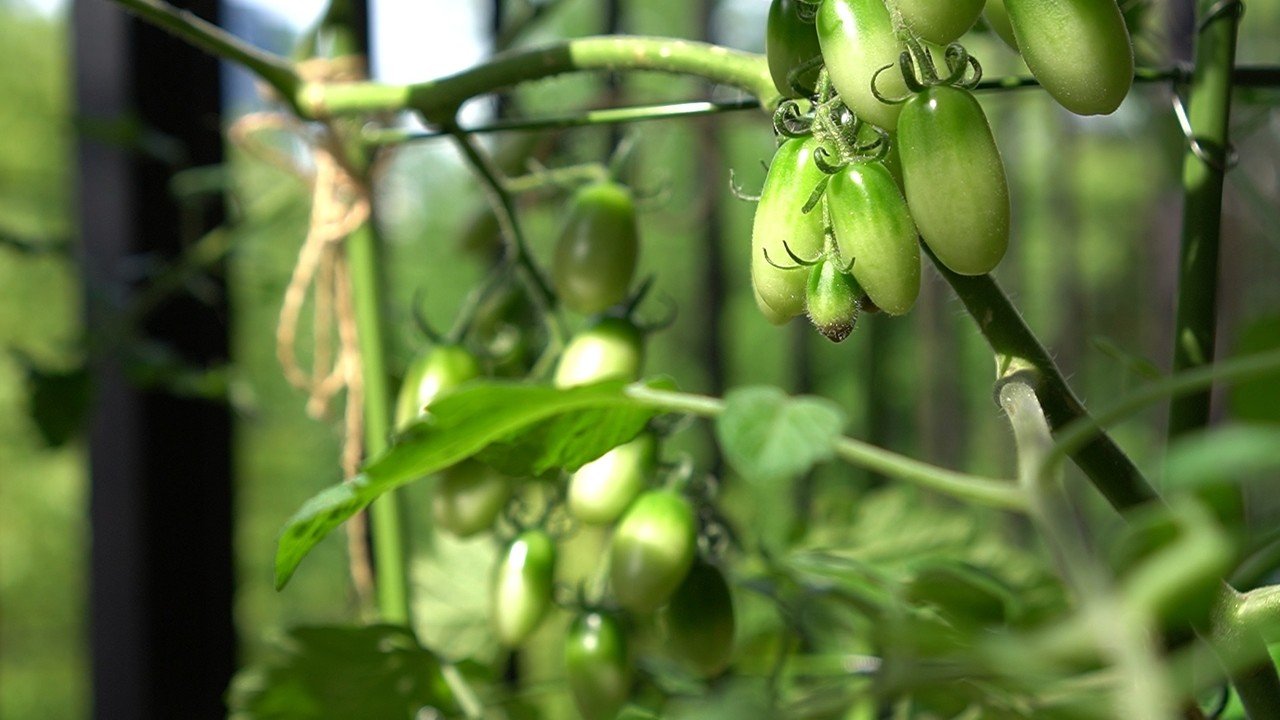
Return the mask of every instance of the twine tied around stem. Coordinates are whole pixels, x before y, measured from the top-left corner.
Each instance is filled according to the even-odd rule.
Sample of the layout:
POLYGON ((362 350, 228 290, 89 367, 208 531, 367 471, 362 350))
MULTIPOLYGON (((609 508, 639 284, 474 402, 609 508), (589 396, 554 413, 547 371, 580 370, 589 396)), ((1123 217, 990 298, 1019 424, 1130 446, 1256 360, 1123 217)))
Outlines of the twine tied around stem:
MULTIPOLYGON (((311 190, 311 207, 308 229, 284 295, 275 334, 277 356, 287 382, 307 394, 306 411, 314 419, 325 419, 335 397, 345 390, 341 462, 344 479, 356 476, 364 450, 364 433, 362 364, 345 239, 371 218, 370 190, 345 163, 339 137, 328 124, 311 129, 285 113, 267 111, 248 114, 237 120, 228 131, 229 140, 244 151, 305 183, 311 190), (308 293, 313 297, 311 368, 304 367, 297 354, 299 325, 308 293), (302 140, 308 149, 310 164, 261 140, 258 133, 268 130, 282 131, 302 140)), ((372 607, 374 589, 364 512, 353 516, 346 525, 352 582, 362 608, 372 607)), ((318 81, 343 81, 363 77, 363 62, 311 60, 299 64, 299 72, 318 81)))

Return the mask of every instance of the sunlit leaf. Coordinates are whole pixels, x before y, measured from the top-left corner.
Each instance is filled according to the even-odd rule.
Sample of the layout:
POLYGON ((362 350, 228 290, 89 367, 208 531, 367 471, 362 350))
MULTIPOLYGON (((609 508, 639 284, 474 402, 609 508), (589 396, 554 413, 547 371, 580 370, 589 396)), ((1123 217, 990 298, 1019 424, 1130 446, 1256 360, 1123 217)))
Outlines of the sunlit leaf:
POLYGON ((369 463, 362 473, 348 482, 323 491, 307 502, 286 524, 279 539, 275 567, 276 587, 283 588, 304 556, 333 529, 387 491, 459 462, 497 444, 486 456, 491 462, 502 457, 510 461, 504 465, 542 472, 560 462, 573 469, 634 436, 657 411, 645 409, 623 393, 623 381, 612 381, 566 389, 510 382, 493 381, 471 385, 433 402, 431 415, 410 428, 387 452, 369 463))

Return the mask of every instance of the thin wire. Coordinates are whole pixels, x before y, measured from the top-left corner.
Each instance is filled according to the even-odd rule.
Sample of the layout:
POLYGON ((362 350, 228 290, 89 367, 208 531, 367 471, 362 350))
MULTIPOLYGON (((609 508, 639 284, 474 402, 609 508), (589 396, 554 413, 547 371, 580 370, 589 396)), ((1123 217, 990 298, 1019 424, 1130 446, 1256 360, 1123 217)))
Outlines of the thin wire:
MULTIPOLYGON (((756 99, 747 97, 729 101, 698 101, 630 106, 587 111, 582 113, 542 118, 515 118, 495 121, 484 125, 452 131, 467 134, 481 134, 519 130, 538 130, 567 128, 591 125, 607 125, 675 118, 703 116, 743 110, 759 109, 760 105, 756 99)), ((364 131, 364 139, 372 145, 382 145, 434 139, 453 134, 448 130, 433 130, 422 132, 369 128, 364 131)))
POLYGON ((1212 153, 1201 144, 1191 125, 1184 101, 1179 92, 1173 92, 1172 97, 1173 108, 1181 130, 1185 137, 1192 152, 1207 165, 1222 174, 1238 163, 1239 157, 1234 145, 1228 143, 1224 152, 1212 153))

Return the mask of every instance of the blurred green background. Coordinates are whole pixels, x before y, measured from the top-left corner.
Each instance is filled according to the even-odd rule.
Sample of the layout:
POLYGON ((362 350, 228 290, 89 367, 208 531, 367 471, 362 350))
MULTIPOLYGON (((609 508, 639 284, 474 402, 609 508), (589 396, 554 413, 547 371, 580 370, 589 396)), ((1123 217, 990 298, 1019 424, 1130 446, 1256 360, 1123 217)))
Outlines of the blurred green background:
MULTIPOLYGON (((798 321, 786 328, 769 327, 754 308, 747 276, 751 207, 728 194, 728 169, 749 192, 758 187, 773 143, 765 116, 748 113, 638 125, 633 182, 644 193, 642 271, 656 276, 650 315, 678 308, 675 324, 654 338, 648 371, 673 375, 684 389, 703 392, 762 382, 834 398, 850 412, 850 434, 941 465, 1000 476, 1012 473, 1011 441, 990 394, 992 364, 988 350, 944 283, 930 269, 919 306, 906 318, 867 317, 851 339, 834 347, 798 321), (710 298, 705 290, 720 281, 724 295, 710 298)), ((87 481, 82 443, 49 449, 29 418, 29 367, 51 372, 75 368, 84 358, 81 297, 72 214, 74 128, 66 9, 40 13, 21 3, 1 2, 0 18, 0 259, 0 718, 83 718, 89 711, 86 635, 87 481)), ((1087 119, 1071 116, 1033 90, 983 96, 1012 181, 1014 244, 996 275, 1087 402, 1103 403, 1168 367, 1180 206, 1179 177, 1183 147, 1166 86, 1140 86, 1115 116, 1087 119)), ((238 623, 245 663, 260 656, 267 640, 289 623, 345 620, 354 616, 341 534, 325 541, 282 594, 269 585, 274 538, 283 520, 317 490, 338 480, 338 418, 321 423, 305 416, 302 395, 283 382, 275 356, 273 335, 281 297, 304 233, 307 210, 301 184, 232 151, 230 282, 234 368, 228 398, 236 412, 238 623)), ((408 312, 416 292, 425 291, 428 319, 446 328, 468 288, 484 272, 483 252, 457 263, 461 239, 483 205, 471 176, 446 143, 423 141, 391 153, 379 191, 393 293, 393 365, 401 369, 424 343, 408 312)), ((1246 333, 1273 343, 1280 292, 1280 124, 1276 92, 1239 93, 1232 133, 1242 161, 1229 175, 1224 216, 1221 346, 1229 350, 1246 333)), ((540 82, 514 93, 513 105, 521 114, 549 114, 600 103, 600 78, 571 77, 540 82)), ((649 0, 625 3, 626 32, 698 37, 706 30, 696 3, 649 0)), ((765 0, 722 2, 711 16, 712 39, 749 50, 762 51, 765 0)), ((1243 64, 1280 62, 1280 5, 1255 1, 1243 23, 1238 57, 1243 64)), ((419 629, 439 643, 466 648, 468 623, 483 622, 483 600, 421 594, 438 625, 419 629)), ((533 145, 556 165, 603 159, 612 131, 595 128, 533 135, 533 145)), ((522 43, 595 33, 602 24, 598 2, 571 0, 543 21, 522 43)), ((627 103, 706 97, 700 82, 652 75, 624 77, 619 93, 627 103)), ((1164 418, 1154 410, 1117 430, 1117 439, 1144 469, 1158 467, 1164 418)), ((547 258, 561 211, 561 198, 542 197, 523 206, 535 251, 547 258)), ((848 468, 826 468, 814 480, 830 517, 851 514, 848 468)), ((1024 70, 1015 56, 988 36, 974 34, 970 47, 992 76, 1024 70)), ((1162 2, 1147 17, 1148 62, 1166 64, 1162 2)), ((667 453, 691 452, 704 469, 713 462, 706 435, 690 430, 667 453)), ((415 581, 426 587, 470 561, 443 566, 425 554, 415 563, 415 581)), ((492 551, 483 539, 456 550, 455 557, 478 558, 492 551)), ((738 515, 747 523, 755 510, 742 506, 738 515)))

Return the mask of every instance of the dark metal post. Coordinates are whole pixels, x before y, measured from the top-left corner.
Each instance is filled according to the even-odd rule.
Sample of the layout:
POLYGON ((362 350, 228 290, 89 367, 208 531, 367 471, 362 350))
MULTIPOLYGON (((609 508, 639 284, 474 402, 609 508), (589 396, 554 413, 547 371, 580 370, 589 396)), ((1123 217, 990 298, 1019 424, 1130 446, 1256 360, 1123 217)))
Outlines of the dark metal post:
MULTIPOLYGON (((95 718, 225 718, 222 696, 235 666, 229 410, 223 405, 130 386, 118 353, 94 356, 95 405, 89 438, 92 540, 90 615, 95 718)), ((221 162, 218 62, 168 35, 130 19, 119 8, 97 0, 79 0, 73 7, 77 115, 91 120, 116 121, 133 117, 146 132, 170 139, 177 154, 163 161, 134 148, 82 138, 79 145, 79 211, 90 331, 100 331, 132 292, 123 269, 132 256, 172 259, 191 238, 190 215, 183 217, 168 188, 173 170, 221 162)), ((146 333, 195 367, 224 362, 228 352, 226 301, 209 305, 184 296, 163 304, 147 319, 146 333)), ((217 0, 177 3, 208 19, 217 20, 217 0)), ((217 203, 198 219, 202 231, 221 221, 217 203)))

